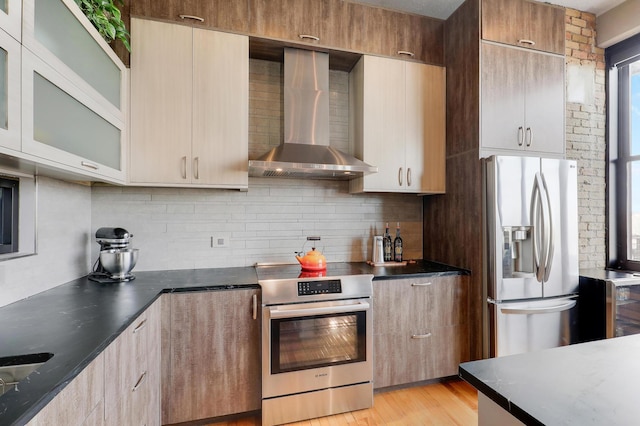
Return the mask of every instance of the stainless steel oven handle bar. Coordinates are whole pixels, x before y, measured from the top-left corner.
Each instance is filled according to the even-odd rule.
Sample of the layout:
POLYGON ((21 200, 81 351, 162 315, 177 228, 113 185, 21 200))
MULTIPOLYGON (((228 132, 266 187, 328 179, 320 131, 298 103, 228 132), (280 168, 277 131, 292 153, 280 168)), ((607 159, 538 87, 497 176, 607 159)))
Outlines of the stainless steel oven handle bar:
POLYGON ((276 307, 269 307, 270 317, 274 319, 285 318, 298 317, 314 315, 330 314, 354 312, 366 310, 370 308, 370 304, 366 302, 357 302, 352 304, 336 305, 332 306, 308 308, 292 309, 279 309, 276 307))

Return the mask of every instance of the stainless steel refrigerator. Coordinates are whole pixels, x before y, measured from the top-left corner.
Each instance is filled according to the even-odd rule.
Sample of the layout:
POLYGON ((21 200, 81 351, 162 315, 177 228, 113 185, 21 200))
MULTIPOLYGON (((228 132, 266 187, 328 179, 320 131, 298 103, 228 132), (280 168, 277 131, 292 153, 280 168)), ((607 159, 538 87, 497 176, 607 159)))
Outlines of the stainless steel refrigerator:
POLYGON ((487 302, 485 314, 485 355, 493 357, 508 355, 570 344, 577 340, 577 296, 579 284, 578 249, 577 174, 575 161, 530 157, 494 156, 484 160, 485 182, 484 206, 485 228, 484 279, 487 302))

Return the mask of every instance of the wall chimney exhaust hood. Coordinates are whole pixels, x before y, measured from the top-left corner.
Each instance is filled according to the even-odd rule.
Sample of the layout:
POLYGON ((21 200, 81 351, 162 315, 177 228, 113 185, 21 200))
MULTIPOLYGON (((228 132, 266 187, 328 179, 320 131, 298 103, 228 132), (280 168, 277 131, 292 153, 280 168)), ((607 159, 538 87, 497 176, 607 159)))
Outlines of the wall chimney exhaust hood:
POLYGON ((291 48, 284 48, 284 142, 257 159, 249 161, 249 175, 256 177, 277 177, 346 180, 376 172, 379 168, 367 164, 351 155, 340 151, 329 146, 329 55, 325 53, 291 48))

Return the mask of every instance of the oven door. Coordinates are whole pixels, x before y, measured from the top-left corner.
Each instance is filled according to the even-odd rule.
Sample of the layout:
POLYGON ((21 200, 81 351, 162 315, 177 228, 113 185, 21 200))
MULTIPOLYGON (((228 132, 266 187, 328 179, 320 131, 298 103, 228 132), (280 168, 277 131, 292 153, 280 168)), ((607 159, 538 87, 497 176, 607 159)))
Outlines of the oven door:
POLYGON ((263 307, 263 360, 262 364, 263 376, 263 398, 367 382, 372 381, 372 320, 370 299, 359 299, 267 306, 263 307))

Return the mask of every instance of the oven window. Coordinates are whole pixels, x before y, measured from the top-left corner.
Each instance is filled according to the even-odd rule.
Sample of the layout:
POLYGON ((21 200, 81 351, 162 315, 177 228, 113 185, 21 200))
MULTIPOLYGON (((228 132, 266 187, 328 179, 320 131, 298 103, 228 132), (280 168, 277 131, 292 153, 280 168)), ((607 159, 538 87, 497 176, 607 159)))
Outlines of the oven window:
POLYGON ((335 314, 271 320, 271 372, 274 374, 327 366, 366 361, 366 311, 350 313, 335 314))

